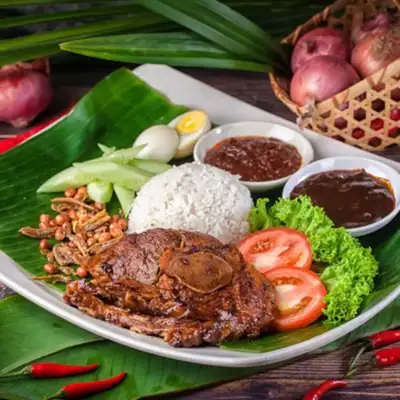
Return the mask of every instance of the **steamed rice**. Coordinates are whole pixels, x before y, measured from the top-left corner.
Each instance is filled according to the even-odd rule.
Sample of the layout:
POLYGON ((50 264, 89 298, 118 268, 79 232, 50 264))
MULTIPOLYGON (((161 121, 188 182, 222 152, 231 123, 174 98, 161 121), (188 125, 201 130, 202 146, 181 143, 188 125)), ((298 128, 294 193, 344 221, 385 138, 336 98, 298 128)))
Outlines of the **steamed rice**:
POLYGON ((190 230, 210 234, 225 243, 234 242, 242 238, 250 230, 247 220, 249 212, 253 204, 249 190, 239 182, 239 178, 217 168, 203 164, 191 163, 176 167, 154 177, 142 187, 132 205, 129 217, 128 228, 129 233, 139 233, 154 227, 190 230))

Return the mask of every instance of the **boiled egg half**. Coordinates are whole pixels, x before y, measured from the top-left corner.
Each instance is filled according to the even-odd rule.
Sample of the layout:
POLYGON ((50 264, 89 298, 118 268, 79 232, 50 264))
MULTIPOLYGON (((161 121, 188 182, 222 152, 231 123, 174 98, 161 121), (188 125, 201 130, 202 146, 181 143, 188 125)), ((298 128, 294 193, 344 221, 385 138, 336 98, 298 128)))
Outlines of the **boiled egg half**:
POLYGON ((166 125, 155 125, 145 130, 138 136, 133 145, 133 146, 146 145, 146 146, 137 156, 137 158, 153 160, 166 163, 173 159, 178 149, 180 143, 180 139, 175 129, 166 125))
POLYGON ((172 128, 174 128, 178 135, 179 139, 179 144, 176 152, 174 158, 182 158, 192 155, 195 145, 202 135, 210 130, 212 125, 209 117, 204 111, 198 110, 192 110, 181 115, 174 119, 169 125, 172 128))

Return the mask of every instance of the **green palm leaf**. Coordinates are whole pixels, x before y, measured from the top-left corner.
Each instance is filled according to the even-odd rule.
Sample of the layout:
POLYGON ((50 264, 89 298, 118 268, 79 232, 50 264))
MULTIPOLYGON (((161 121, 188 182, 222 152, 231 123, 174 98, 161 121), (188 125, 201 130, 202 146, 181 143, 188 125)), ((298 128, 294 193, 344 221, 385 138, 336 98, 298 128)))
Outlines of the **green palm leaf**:
POLYGON ((60 52, 59 46, 55 45, 45 45, 43 46, 31 47, 23 50, 23 53, 19 51, 0 52, 0 66, 15 63, 15 62, 29 60, 46 56, 51 56, 56 54, 60 52))
POLYGON ((237 55, 241 58, 250 61, 259 61, 280 67, 276 56, 281 54, 282 50, 280 45, 269 37, 263 30, 234 10, 216 0, 193 0, 189 2, 177 0, 137 0, 140 4, 178 23, 204 37, 230 52, 237 55))
POLYGON ((165 18, 151 13, 142 13, 135 16, 113 20, 86 24, 86 25, 63 29, 56 31, 44 32, 11 39, 4 40, 0 41, 0 52, 9 51, 14 51, 40 45, 58 44, 64 41, 71 40, 75 40, 98 34, 106 35, 107 34, 130 31, 165 22, 165 18))
POLYGON ((46 22, 51 22, 67 20, 78 20, 86 18, 91 18, 108 16, 125 15, 123 16, 134 13, 143 12, 143 8, 137 5, 129 5, 109 6, 99 6, 69 11, 51 12, 47 13, 31 14, 21 16, 4 18, 0 19, 0 28, 7 28, 19 26, 25 26, 30 24, 34 24, 46 22))
POLYGON ((159 63, 184 67, 197 67, 239 69, 243 70, 267 72, 271 70, 268 65, 254 62, 244 61, 236 58, 224 50, 202 39, 196 35, 188 33, 165 33, 161 34, 134 34, 93 38, 64 43, 60 45, 61 49, 86 56, 109 60, 133 63, 159 63))
POLYGON ((79 2, 82 3, 86 3, 105 2, 102 0, 81 0, 77 1, 69 0, 0 0, 0 7, 11 7, 13 8, 21 6, 32 5, 45 5, 68 4, 75 4, 79 2))

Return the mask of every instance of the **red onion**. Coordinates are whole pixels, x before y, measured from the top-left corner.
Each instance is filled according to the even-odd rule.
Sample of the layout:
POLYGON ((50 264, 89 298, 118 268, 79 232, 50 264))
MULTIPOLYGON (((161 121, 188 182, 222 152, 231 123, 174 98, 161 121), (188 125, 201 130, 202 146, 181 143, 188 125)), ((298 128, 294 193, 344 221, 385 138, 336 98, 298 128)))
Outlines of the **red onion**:
POLYGON ((391 23, 390 17, 388 13, 384 11, 379 12, 373 19, 368 20, 364 22, 364 16, 362 10, 354 13, 352 24, 352 34, 351 32, 352 41, 356 44, 363 40, 367 36, 390 27, 391 23))
POLYGON ((291 60, 291 67, 294 74, 305 62, 306 62, 318 56, 326 55, 335 56, 347 60, 350 58, 351 49, 350 42, 342 33, 332 28, 327 27, 325 28, 317 28, 307 33, 298 40, 294 49, 291 60))
POLYGON ((322 101, 329 98, 346 89, 360 80, 354 68, 343 59, 331 56, 319 56, 310 61, 305 64, 295 73, 291 82, 290 92, 292 100, 301 106, 314 101, 322 101))
POLYGON ((4 66, 0 68, 0 121, 8 123, 18 128, 27 126, 39 113, 45 110, 52 100, 53 94, 50 78, 49 63, 47 59, 39 59, 32 62, 21 62, 14 64, 4 66))
POLYGON ((393 28, 371 34, 366 37, 359 43, 353 49, 351 61, 353 65, 362 77, 366 77, 371 75, 381 69, 386 67, 400 57, 400 32, 393 28))

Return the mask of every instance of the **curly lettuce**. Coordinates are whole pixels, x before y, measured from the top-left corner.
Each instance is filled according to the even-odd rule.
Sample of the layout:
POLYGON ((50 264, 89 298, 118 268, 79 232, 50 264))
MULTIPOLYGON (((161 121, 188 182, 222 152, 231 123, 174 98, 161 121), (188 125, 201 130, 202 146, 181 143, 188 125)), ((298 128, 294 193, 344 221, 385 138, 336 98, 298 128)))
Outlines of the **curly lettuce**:
POLYGON ((358 240, 352 236, 343 228, 335 228, 333 222, 326 214, 322 208, 313 205, 310 198, 305 196, 301 196, 293 200, 287 199, 280 199, 275 204, 271 205, 268 199, 259 199, 249 215, 249 223, 252 231, 278 226, 286 226, 301 231, 307 235, 312 247, 313 259, 318 262, 327 263, 326 267, 320 276, 328 291, 328 295, 325 297, 326 307, 323 312, 327 318, 327 323, 335 326, 354 318, 357 314, 365 298, 374 289, 374 279, 378 271, 378 264, 370 248, 364 248, 358 240))

